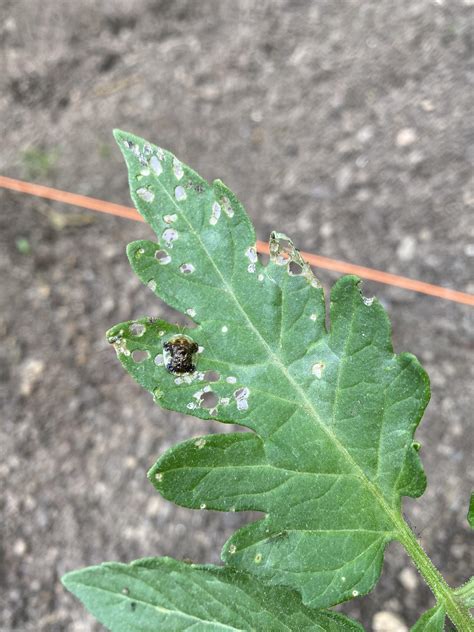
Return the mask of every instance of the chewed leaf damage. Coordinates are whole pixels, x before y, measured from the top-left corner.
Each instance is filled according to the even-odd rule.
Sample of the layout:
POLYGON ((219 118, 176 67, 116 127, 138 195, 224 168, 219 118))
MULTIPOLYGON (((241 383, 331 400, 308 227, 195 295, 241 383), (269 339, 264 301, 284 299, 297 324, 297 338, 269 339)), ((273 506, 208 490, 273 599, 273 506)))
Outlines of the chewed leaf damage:
POLYGON ((115 132, 128 167, 133 201, 156 235, 156 242, 142 240, 130 244, 127 251, 131 266, 141 280, 168 305, 181 313, 189 326, 182 327, 159 320, 142 319, 116 325, 108 335, 124 368, 165 408, 199 417, 245 426, 253 432, 216 435, 174 446, 160 458, 150 479, 164 496, 184 506, 228 511, 260 511, 265 517, 238 530, 224 546, 223 559, 230 565, 276 585, 287 585, 302 593, 304 602, 320 609, 369 592, 380 575, 385 545, 396 537, 402 495, 418 497, 427 483, 413 436, 429 398, 429 380, 414 356, 393 353, 389 320, 378 300, 363 298, 357 277, 342 277, 332 288, 330 300, 330 329, 326 330, 326 306, 323 288, 286 234, 273 232, 270 239, 270 261, 264 267, 256 251, 256 235, 248 217, 235 195, 219 180, 209 184, 170 153, 128 133, 115 132))

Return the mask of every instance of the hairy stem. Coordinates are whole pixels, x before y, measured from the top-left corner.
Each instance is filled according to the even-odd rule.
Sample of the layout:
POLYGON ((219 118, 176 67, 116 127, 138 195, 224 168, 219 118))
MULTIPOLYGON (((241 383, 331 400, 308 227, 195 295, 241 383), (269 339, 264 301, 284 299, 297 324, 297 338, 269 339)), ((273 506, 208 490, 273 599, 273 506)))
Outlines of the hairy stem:
POLYGON ((400 541, 403 545, 412 559, 418 570, 423 577, 435 596, 438 602, 444 605, 447 615, 459 632, 474 632, 474 620, 471 616, 467 607, 459 601, 454 591, 446 582, 443 577, 427 555, 415 536, 413 532, 403 520, 400 525, 401 536, 400 541))

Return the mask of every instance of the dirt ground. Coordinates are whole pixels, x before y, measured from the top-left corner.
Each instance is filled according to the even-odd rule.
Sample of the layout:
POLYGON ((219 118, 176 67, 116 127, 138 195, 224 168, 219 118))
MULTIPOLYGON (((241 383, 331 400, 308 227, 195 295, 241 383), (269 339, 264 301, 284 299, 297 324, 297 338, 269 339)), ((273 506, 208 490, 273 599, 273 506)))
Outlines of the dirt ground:
MULTIPOLYGON (((474 237, 470 129, 472 94, 472 0, 274 0, 201 0, 81 0, 0 0, 0 119, 2 124, 1 173, 129 205, 126 170, 110 132, 114 126, 140 134, 170 149, 208 179, 221 177, 244 202, 263 240, 273 228, 289 233, 302 249, 473 293, 474 237)), ((217 564, 221 545, 249 516, 180 509, 160 498, 146 480, 146 472, 159 454, 176 441, 217 429, 214 425, 163 411, 124 373, 103 335, 107 327, 143 315, 176 317, 133 277, 123 250, 129 241, 152 235, 145 225, 84 211, 1 190, 0 389, 0 631, 89 632, 101 629, 58 581, 66 571, 108 560, 129 561, 146 555, 168 555, 217 564)), ((418 435, 430 484, 419 501, 405 501, 404 509, 425 547, 452 586, 464 582, 472 571, 473 551, 465 515, 473 482, 472 450, 473 310, 469 307, 367 282, 364 293, 377 295, 386 305, 393 323, 395 350, 415 352, 432 378, 432 399, 418 435)), ((371 594, 342 607, 372 631, 403 632, 433 600, 400 546, 388 547, 382 580, 371 594), (376 618, 383 611, 399 618, 376 618)), ((319 277, 328 285, 336 276, 321 270, 319 277)))

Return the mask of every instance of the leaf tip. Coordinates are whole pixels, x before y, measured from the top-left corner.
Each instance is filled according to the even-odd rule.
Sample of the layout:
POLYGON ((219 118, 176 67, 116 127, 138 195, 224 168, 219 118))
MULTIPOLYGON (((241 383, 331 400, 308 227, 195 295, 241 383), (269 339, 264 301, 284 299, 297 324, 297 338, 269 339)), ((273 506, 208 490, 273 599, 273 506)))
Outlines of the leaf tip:
POLYGON ((117 128, 114 128, 112 132, 115 139, 120 149, 124 155, 128 155, 126 150, 132 150, 137 143, 144 140, 135 136, 131 133, 117 128))
POLYGON ((75 595, 75 588, 80 581, 78 581, 78 575, 83 571, 79 570, 74 570, 76 571, 71 571, 62 576, 60 580, 64 588, 75 595))
POLYGON ((159 467, 160 461, 159 461, 147 472, 147 477, 150 482, 158 491, 162 492, 162 485, 161 485, 163 478, 163 473, 159 471, 159 467))
POLYGON ((127 244, 126 249, 126 254, 129 260, 132 261, 132 259, 136 258, 140 253, 141 244, 141 240, 137 240, 131 242, 127 244))
POLYGON ((127 133, 122 130, 118 128, 114 128, 112 132, 115 139, 117 143, 120 143, 127 135, 127 133))
POLYGON ((145 240, 136 240, 128 244, 126 248, 126 254, 129 260, 131 267, 135 270, 137 264, 144 255, 149 257, 153 255, 157 248, 157 245, 152 242, 149 242, 145 240))

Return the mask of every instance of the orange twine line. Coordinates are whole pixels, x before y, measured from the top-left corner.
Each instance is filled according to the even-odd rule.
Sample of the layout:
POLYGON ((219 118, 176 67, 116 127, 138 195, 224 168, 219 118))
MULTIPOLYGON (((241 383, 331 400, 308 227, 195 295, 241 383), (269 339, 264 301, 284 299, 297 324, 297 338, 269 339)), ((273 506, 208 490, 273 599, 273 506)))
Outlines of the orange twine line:
MULTIPOLYGON (((317 267, 342 273, 354 274, 368 280, 409 290, 467 305, 474 306, 474 295, 377 270, 301 251, 301 255, 309 263, 317 267)), ((140 214, 135 210, 129 207, 82 195, 68 192, 37 184, 6 177, 0 175, 0 187, 11 190, 96 211, 137 221, 144 221, 140 214)), ((257 250, 261 253, 269 254, 269 247, 267 243, 257 240, 257 250)))

